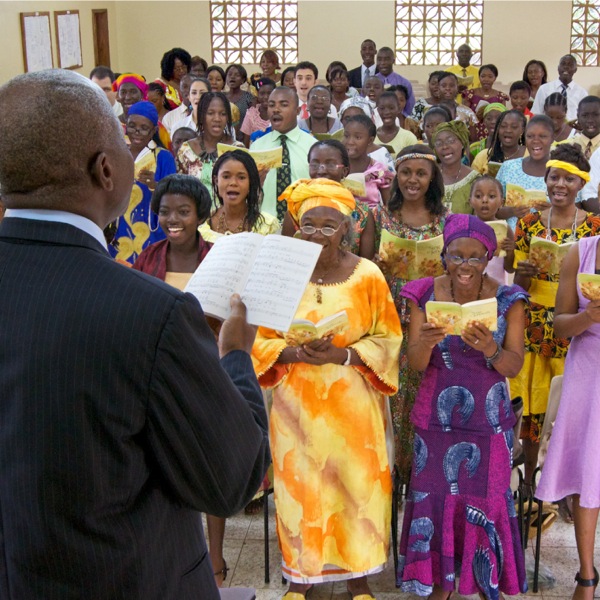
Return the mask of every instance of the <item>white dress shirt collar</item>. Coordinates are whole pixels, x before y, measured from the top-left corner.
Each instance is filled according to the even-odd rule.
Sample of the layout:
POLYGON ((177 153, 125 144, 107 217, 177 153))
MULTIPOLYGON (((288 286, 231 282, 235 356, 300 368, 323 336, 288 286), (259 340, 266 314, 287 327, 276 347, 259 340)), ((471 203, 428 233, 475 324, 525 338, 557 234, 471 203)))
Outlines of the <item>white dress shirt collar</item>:
POLYGON ((64 211, 45 209, 20 209, 12 208, 6 210, 5 218, 11 217, 41 221, 58 222, 74 226, 88 234, 98 241, 105 249, 108 249, 105 237, 101 228, 95 223, 89 219, 80 215, 64 211))

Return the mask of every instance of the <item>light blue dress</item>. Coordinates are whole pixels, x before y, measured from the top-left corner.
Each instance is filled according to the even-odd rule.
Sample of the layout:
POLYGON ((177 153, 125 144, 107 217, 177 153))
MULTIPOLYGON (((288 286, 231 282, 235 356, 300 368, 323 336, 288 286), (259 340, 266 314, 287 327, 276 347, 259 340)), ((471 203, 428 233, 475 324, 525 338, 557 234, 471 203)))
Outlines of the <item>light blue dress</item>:
MULTIPOLYGON (((496 179, 501 182, 503 189, 504 196, 506 197, 506 186, 508 183, 520 186, 527 190, 541 190, 546 192, 546 184, 543 177, 531 176, 524 172, 522 167, 523 157, 505 161, 497 173, 496 179)), ((509 217, 507 222, 513 231, 516 229, 517 217, 509 217)), ((530 212, 536 212, 534 208, 530 212)))

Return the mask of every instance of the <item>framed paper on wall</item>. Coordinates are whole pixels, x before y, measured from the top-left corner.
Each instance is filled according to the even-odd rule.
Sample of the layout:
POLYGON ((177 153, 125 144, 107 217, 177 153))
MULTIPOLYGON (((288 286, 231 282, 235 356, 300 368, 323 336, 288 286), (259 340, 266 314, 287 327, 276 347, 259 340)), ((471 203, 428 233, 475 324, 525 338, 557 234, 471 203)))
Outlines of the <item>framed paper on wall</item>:
POLYGON ((80 28, 80 19, 78 10, 54 11, 56 31, 58 58, 58 63, 60 68, 69 69, 75 69, 83 66, 82 59, 82 50, 80 28))
POLYGON ((52 52, 50 25, 50 12, 27 12, 25 13, 20 13, 21 26, 22 46, 25 72, 37 71, 44 69, 49 69, 54 67, 52 52))

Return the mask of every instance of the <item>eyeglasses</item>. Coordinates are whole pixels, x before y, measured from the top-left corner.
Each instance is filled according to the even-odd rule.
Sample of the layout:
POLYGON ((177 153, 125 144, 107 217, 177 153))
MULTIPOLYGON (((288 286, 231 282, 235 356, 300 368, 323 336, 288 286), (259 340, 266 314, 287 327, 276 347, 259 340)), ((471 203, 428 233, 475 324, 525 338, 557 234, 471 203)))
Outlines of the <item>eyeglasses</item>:
POLYGON ((441 148, 445 146, 457 145, 461 145, 461 142, 455 137, 450 137, 452 138, 443 139, 439 140, 441 139, 436 140, 434 147, 437 149, 441 148))
POLYGON ((325 236, 329 237, 334 235, 338 231, 342 224, 341 222, 336 229, 330 226, 326 226, 321 228, 317 228, 311 225, 300 226, 300 230, 307 235, 312 235, 317 232, 321 232, 325 236))
POLYGON ((332 172, 339 168, 343 168, 345 166, 342 164, 337 164, 333 162, 328 162, 322 163, 315 161, 310 161, 309 166, 310 170, 319 171, 323 170, 332 172))
POLYGON ((137 133, 141 135, 148 135, 152 132, 153 128, 145 126, 136 126, 132 124, 127 123, 126 126, 126 131, 129 132, 137 133))
POLYGON ((462 257, 454 255, 446 255, 447 261, 454 265, 460 266, 466 262, 469 266, 476 267, 486 264, 488 260, 487 256, 479 257, 473 257, 466 259, 462 257))

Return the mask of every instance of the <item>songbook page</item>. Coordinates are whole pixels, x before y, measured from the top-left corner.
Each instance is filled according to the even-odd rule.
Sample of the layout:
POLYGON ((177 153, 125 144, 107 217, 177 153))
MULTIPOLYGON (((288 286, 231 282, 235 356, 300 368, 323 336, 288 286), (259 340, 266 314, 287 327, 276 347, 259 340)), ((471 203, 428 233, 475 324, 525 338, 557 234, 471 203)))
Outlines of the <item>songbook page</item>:
POLYGON ((285 332, 289 329, 323 247, 314 243, 278 235, 267 235, 255 259, 253 269, 242 296, 248 311, 247 317, 249 323, 285 332))
POLYGON ((199 301, 204 312, 208 315, 222 319, 226 319, 230 313, 230 296, 235 293, 242 294, 256 255, 264 239, 260 234, 246 232, 222 237, 218 239, 212 249, 208 253, 186 286, 185 291, 193 294, 199 301))

